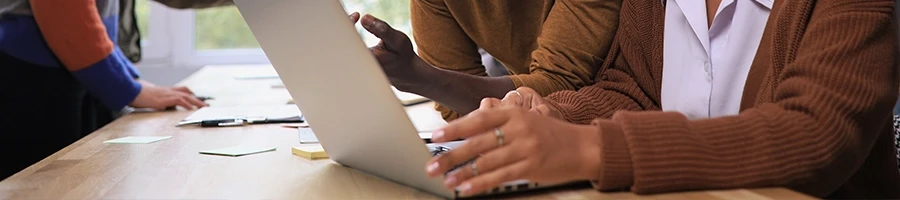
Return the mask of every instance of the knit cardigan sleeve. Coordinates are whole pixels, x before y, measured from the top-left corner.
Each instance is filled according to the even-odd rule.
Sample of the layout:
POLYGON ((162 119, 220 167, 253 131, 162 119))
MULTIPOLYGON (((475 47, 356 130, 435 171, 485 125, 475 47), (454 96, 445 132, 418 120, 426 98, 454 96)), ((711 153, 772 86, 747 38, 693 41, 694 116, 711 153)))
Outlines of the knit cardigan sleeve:
POLYGON ((754 107, 742 111, 739 115, 692 121, 680 113, 649 111, 637 112, 616 110, 633 110, 648 107, 650 101, 631 79, 614 70, 603 71, 610 79, 581 90, 551 95, 552 104, 563 112, 568 120, 581 121, 593 118, 592 124, 600 129, 601 169, 594 186, 602 190, 628 188, 637 193, 654 193, 688 190, 763 187, 785 187, 816 196, 825 196, 839 188, 865 161, 877 138, 890 129, 890 110, 897 96, 897 50, 896 23, 893 18, 893 0, 821 0, 788 2, 786 6, 809 6, 811 11, 805 24, 780 23, 773 26, 770 19, 767 33, 793 40, 781 41, 792 44, 773 47, 771 63, 784 63, 781 67, 773 66, 763 84, 761 91, 771 91, 754 107), (803 26, 802 31, 792 32, 782 28, 803 26))

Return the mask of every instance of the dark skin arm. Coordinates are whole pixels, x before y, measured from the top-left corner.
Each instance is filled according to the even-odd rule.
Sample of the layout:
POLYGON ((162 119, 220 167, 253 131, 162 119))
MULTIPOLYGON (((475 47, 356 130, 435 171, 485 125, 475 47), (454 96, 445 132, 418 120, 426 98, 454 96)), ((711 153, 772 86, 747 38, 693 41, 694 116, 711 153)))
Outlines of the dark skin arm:
POLYGON ((355 22, 357 18, 366 30, 382 40, 378 45, 369 49, 378 60, 393 86, 402 91, 414 93, 438 102, 464 115, 478 108, 480 100, 487 97, 501 98, 508 92, 517 88, 509 77, 487 77, 477 76, 441 69, 430 65, 416 55, 413 49, 411 41, 407 35, 391 27, 385 22, 370 15, 365 15, 360 20, 358 12, 349 17, 355 22))
POLYGON ((234 5, 233 0, 153 0, 160 3, 166 6, 171 8, 182 9, 195 9, 216 7, 234 5))

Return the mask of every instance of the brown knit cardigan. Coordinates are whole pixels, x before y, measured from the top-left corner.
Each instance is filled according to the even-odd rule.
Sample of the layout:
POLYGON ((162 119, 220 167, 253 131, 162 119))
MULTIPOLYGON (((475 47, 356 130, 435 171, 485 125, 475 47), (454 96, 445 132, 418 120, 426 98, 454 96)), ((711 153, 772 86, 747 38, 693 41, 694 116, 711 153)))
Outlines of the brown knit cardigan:
POLYGON ((601 133, 601 168, 595 184, 601 190, 628 188, 639 194, 689 190, 764 187, 785 187, 818 197, 839 198, 900 198, 900 173, 894 153, 891 109, 897 97, 898 79, 898 45, 893 0, 776 0, 745 86, 740 115, 691 121, 678 112, 645 111, 660 109, 663 51, 664 5, 658 0, 626 0, 621 8, 619 28, 606 61, 594 84, 576 91, 557 92, 548 96, 550 104, 559 109, 568 121, 598 126, 601 133))

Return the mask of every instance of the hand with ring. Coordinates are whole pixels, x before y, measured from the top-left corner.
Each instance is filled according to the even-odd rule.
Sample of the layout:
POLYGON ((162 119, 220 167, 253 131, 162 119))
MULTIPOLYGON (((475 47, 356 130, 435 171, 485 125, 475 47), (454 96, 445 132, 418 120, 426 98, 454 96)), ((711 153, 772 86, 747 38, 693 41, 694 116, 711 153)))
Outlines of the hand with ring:
POLYGON ((460 139, 466 139, 466 143, 442 155, 435 157, 425 165, 428 176, 436 177, 446 174, 445 183, 448 188, 455 188, 465 195, 476 194, 509 181, 524 179, 539 182, 555 182, 596 179, 599 172, 599 129, 594 126, 573 124, 538 114, 516 106, 503 105, 491 109, 487 109, 472 113, 451 123, 433 134, 433 142, 445 142, 460 139), (472 159, 476 159, 468 166, 458 168, 451 172, 446 173, 453 167, 464 163, 472 159))
POLYGON ((487 109, 502 106, 500 105, 514 106, 523 108, 532 112, 536 112, 542 115, 549 116, 559 119, 562 119, 562 114, 555 108, 551 105, 546 103, 541 95, 536 91, 527 87, 520 87, 515 90, 508 92, 502 100, 494 98, 483 98, 479 109, 487 109))

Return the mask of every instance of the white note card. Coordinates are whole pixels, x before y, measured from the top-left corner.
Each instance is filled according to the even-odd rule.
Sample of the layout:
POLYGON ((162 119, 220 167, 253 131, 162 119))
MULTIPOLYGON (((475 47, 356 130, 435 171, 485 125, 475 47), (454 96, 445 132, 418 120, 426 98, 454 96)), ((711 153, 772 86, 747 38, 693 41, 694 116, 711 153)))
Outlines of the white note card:
POLYGON ((200 151, 201 154, 219 155, 226 156, 240 156, 260 153, 272 151, 276 151, 276 147, 272 146, 250 146, 243 145, 239 146, 208 150, 200 151))
POLYGON ((117 138, 115 139, 104 141, 104 143, 111 144, 147 144, 172 138, 172 136, 129 136, 127 137, 117 138))

